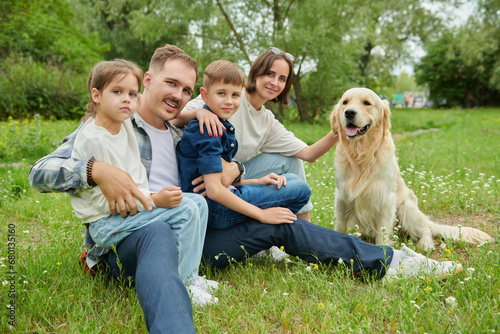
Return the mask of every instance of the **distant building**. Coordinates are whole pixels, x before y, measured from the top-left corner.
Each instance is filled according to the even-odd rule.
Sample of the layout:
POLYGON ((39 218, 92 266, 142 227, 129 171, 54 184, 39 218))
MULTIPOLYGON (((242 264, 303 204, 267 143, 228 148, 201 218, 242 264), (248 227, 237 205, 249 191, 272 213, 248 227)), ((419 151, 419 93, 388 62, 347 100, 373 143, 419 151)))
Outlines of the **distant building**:
POLYGON ((392 103, 396 108, 422 108, 426 106, 427 99, 424 92, 416 91, 411 92, 407 92, 396 94, 394 96, 392 103))

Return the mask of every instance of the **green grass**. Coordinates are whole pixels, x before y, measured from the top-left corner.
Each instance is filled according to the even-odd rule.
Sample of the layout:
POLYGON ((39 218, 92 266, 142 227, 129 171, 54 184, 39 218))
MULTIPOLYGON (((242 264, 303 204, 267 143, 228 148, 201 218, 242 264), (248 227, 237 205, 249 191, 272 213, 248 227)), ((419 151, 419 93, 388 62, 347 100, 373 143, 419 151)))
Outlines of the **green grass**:
MULTIPOLYGON (((362 281, 352 277, 346 267, 317 267, 296 259, 290 262, 274 263, 267 259, 237 263, 220 270, 202 267, 202 273, 222 283, 217 295, 220 304, 194 309, 194 321, 199 333, 492 333, 500 331, 500 252, 496 243, 479 247, 459 242, 436 241, 437 248, 425 254, 439 260, 458 260, 464 265, 465 271, 444 281, 432 277, 394 280, 362 281), (456 298, 456 305, 450 301, 449 297, 456 298)), ((38 159, 32 154, 9 153, 19 148, 11 146, 5 149, 0 162, 27 162, 20 167, 0 166, 0 238, 3 242, 0 249, 2 281, 0 296, 0 332, 8 332, 9 268, 6 240, 9 236, 8 224, 15 224, 16 274, 15 279, 17 332, 24 333, 146 333, 143 316, 133 288, 124 287, 100 277, 93 279, 82 273, 77 264, 84 230, 72 213, 68 195, 62 194, 40 194, 30 188, 28 182, 29 165, 38 159)), ((500 192, 500 110, 484 109, 471 111, 457 110, 393 110, 393 133, 401 135, 396 142, 397 153, 404 179, 418 197, 422 211, 438 222, 481 228, 499 240, 500 214, 499 204, 500 192), (411 136, 414 130, 436 128, 440 130, 411 136)), ((334 222, 334 154, 333 150, 313 164, 306 163, 306 171, 313 193, 314 208, 311 214, 314 223, 331 228, 334 222)), ((53 143, 76 129, 78 122, 39 122, 38 138, 47 142, 40 146, 45 154, 54 149, 53 143)), ((329 124, 287 124, 287 128, 308 143, 313 143, 329 130, 329 124)), ((33 124, 11 121, 0 124, 0 140, 5 143, 4 132, 8 128, 10 142, 41 142, 34 137, 24 138, 29 133, 22 128, 33 124)), ((414 249, 416 243, 398 234, 397 248, 403 242, 414 249)))

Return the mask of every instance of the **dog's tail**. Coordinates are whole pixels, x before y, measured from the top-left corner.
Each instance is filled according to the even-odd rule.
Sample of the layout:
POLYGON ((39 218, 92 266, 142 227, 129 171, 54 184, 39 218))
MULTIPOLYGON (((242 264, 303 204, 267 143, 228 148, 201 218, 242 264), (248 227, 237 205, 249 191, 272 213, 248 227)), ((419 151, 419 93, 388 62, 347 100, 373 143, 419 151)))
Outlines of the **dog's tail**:
POLYGON ((398 193, 397 214, 401 227, 402 231, 406 233, 414 239, 419 240, 419 247, 426 249, 434 249, 433 237, 440 236, 445 239, 458 240, 462 240, 474 244, 479 244, 493 241, 492 237, 486 233, 474 228, 457 226, 443 225, 432 222, 418 207, 418 200, 412 190, 407 187, 402 179, 398 181, 398 193))

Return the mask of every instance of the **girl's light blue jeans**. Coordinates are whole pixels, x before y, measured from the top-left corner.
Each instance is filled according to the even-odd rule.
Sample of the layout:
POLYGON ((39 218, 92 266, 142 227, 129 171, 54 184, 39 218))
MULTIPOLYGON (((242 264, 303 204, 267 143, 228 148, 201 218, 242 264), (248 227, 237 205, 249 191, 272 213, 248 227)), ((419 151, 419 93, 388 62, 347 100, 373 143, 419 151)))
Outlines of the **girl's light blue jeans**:
MULTIPOLYGON (((247 202, 263 209, 274 207, 285 207, 296 213, 307 203, 310 197, 311 193, 310 187, 302 180, 297 176, 293 174, 285 174, 287 181, 287 185, 278 189, 276 185, 240 185, 231 190, 233 193, 247 202)), ((209 199, 207 200, 209 210, 208 227, 216 229, 225 229, 247 221, 248 217, 230 209, 219 203, 209 199)))
MULTIPOLYGON (((292 156, 287 156, 277 153, 261 153, 244 163, 246 172, 244 178, 247 179, 251 179, 260 178, 272 172, 281 175, 291 173, 296 175, 305 182, 307 182, 304 168, 303 161, 292 156)), ((311 200, 309 200, 298 212, 298 214, 311 211, 313 207, 311 200)))
POLYGON ((112 215, 98 220, 90 224, 89 231, 95 243, 101 247, 110 249, 112 245, 117 245, 124 239, 135 231, 155 222, 163 222, 169 225, 173 233, 176 242, 178 253, 178 265, 179 277, 187 284, 197 276, 199 267, 201 260, 202 249, 205 237, 207 224, 208 210, 205 199, 201 195, 190 193, 183 193, 183 198, 179 206, 171 209, 156 207, 149 211, 142 211, 133 216, 128 216, 124 218, 119 215, 112 215))

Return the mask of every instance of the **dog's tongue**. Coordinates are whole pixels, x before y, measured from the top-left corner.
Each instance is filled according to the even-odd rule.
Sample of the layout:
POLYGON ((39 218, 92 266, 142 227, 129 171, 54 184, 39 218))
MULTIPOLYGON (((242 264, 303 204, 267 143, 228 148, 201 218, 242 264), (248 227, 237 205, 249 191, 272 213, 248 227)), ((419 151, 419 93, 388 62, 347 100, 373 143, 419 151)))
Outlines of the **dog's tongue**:
POLYGON ((361 128, 348 127, 347 126, 346 131, 347 136, 354 136, 358 133, 356 132, 361 128))

